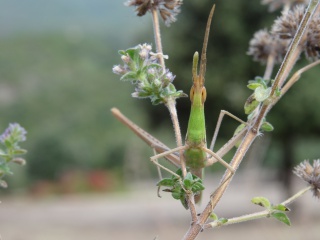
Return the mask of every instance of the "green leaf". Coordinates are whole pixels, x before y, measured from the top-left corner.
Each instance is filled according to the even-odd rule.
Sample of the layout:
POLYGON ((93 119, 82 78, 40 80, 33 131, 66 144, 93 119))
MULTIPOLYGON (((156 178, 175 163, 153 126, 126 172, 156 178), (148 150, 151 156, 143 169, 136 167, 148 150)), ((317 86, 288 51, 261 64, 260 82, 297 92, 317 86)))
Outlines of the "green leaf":
POLYGON ((283 211, 290 211, 290 209, 284 205, 282 204, 278 204, 280 205, 273 206, 272 209, 281 211, 285 212, 283 211))
POLYGON ((119 55, 126 55, 126 52, 124 50, 120 50, 118 51, 119 55))
POLYGON ((19 155, 28 153, 27 152, 27 150, 23 149, 15 149, 13 152, 14 155, 19 155))
POLYGON ((173 180, 168 178, 165 178, 161 180, 157 183, 156 187, 157 186, 161 186, 170 187, 174 186, 174 182, 173 180))
POLYGON ((13 173, 10 169, 8 165, 6 164, 1 164, 0 167, 0 173, 3 174, 8 174, 12 175, 13 173))
POLYGON ((178 91, 172 95, 173 97, 178 98, 184 97, 188 97, 188 95, 184 93, 182 93, 184 92, 180 90, 178 91))
POLYGON ((291 224, 290 220, 286 214, 282 212, 275 212, 270 215, 275 218, 281 222, 285 223, 286 225, 290 226, 291 224))
POLYGON ((214 213, 212 212, 209 217, 214 220, 217 221, 218 220, 218 216, 214 213))
POLYGON ((224 218, 220 218, 219 220, 218 218, 218 222, 221 224, 224 224, 228 222, 228 219, 224 218))
POLYGON ((236 129, 233 135, 234 136, 239 133, 242 129, 244 129, 246 125, 244 124, 240 124, 236 129))
POLYGON ((184 180, 183 179, 183 183, 186 189, 191 189, 193 182, 193 177, 191 173, 189 172, 188 172, 184 180))
POLYGON ((183 183, 185 188, 187 189, 191 189, 192 185, 192 181, 191 181, 188 179, 184 179, 183 183))
POLYGON ((11 141, 11 138, 6 138, 4 141, 5 146, 9 149, 13 147, 13 145, 11 141))
POLYGON ((137 77, 137 76, 136 72, 130 71, 126 73, 120 78, 120 80, 125 81, 131 81, 138 80, 137 77))
POLYGON ((247 115, 253 112, 259 104, 259 101, 256 100, 254 94, 253 94, 251 95, 250 95, 248 99, 246 101, 244 107, 245 114, 247 114, 247 115))
POLYGON ((261 83, 253 82, 251 84, 250 82, 247 86, 249 89, 254 90, 258 87, 261 86, 261 83))
POLYGON ((128 54, 131 59, 134 60, 136 59, 136 55, 139 53, 139 49, 137 48, 129 48, 131 49, 127 49, 125 52, 125 54, 128 54))
POLYGON ((264 87, 260 86, 261 87, 257 87, 254 92, 255 99, 259 102, 263 102, 265 100, 269 97, 271 92, 271 88, 269 88, 265 89, 264 87))
POLYGON ((194 193, 197 192, 204 190, 205 188, 203 184, 199 182, 195 182, 192 186, 192 190, 194 193))
MULTIPOLYGON (((182 170, 180 167, 175 173, 181 177, 182 177, 182 170)), ((172 175, 172 178, 176 178, 176 176, 172 175)))
POLYGON ((157 68, 162 68, 162 66, 160 64, 156 63, 152 63, 146 66, 147 69, 154 68, 154 67, 157 68))
POLYGON ((189 172, 186 174, 185 181, 187 179, 191 181, 193 181, 193 176, 191 172, 189 172))
POLYGON ((1 149, 0 150, 0 157, 6 157, 4 158, 9 157, 9 154, 8 154, 1 149))
POLYGON ((184 195, 180 198, 180 200, 185 209, 188 210, 189 208, 187 201, 184 195))
POLYGON ((264 122, 263 124, 262 122, 261 129, 262 130, 268 132, 275 130, 274 129, 274 127, 268 122, 264 122))
POLYGON ((257 205, 259 205, 269 209, 271 207, 271 203, 270 202, 267 198, 263 197, 255 197, 250 201, 253 203, 257 205))
MULTIPOLYGON (((242 129, 244 129, 246 125, 244 124, 240 124, 236 129, 233 136, 234 136, 239 133, 242 129)), ((235 147, 238 148, 242 140, 238 140, 240 141, 236 142, 235 147)))
POLYGON ((172 197, 177 200, 180 200, 181 198, 181 192, 179 191, 176 191, 172 192, 172 197))

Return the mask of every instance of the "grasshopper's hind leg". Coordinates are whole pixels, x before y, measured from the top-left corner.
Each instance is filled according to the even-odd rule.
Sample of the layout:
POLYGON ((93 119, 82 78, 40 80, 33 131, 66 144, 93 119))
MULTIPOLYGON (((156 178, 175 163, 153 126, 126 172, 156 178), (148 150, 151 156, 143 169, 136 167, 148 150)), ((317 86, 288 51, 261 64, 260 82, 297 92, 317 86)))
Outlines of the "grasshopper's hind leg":
POLYGON ((207 148, 202 149, 207 153, 212 156, 212 157, 207 160, 207 166, 209 166, 218 161, 220 163, 225 167, 230 170, 231 173, 233 174, 235 171, 232 167, 219 156, 215 153, 209 149, 207 148))
MULTIPOLYGON (((229 169, 232 174, 236 171, 226 162, 222 159, 223 156, 221 156, 213 151, 214 146, 217 138, 218 133, 220 129, 222 121, 224 116, 227 115, 232 118, 241 123, 247 125, 247 123, 242 120, 234 115, 224 110, 221 110, 219 116, 215 130, 209 149, 208 148, 204 148, 204 152, 205 151, 209 154, 210 158, 208 158, 207 165, 208 166, 209 166, 218 161, 219 162, 228 169, 229 169)), ((229 145, 233 145, 229 148, 230 150, 234 145, 237 142, 235 141, 229 141, 226 145, 231 144, 229 145)), ((223 148, 229 149, 227 148, 230 146, 223 146, 223 148)), ((220 152, 220 151, 221 150, 217 151, 220 152)), ((224 155, 226 153, 222 154, 224 155)))
POLYGON ((214 146, 217 138, 218 133, 220 129, 222 121, 224 116, 227 115, 232 118, 241 123, 247 125, 247 123, 242 120, 234 115, 224 110, 221 110, 219 116, 215 130, 210 146, 209 150, 213 151, 214 146))

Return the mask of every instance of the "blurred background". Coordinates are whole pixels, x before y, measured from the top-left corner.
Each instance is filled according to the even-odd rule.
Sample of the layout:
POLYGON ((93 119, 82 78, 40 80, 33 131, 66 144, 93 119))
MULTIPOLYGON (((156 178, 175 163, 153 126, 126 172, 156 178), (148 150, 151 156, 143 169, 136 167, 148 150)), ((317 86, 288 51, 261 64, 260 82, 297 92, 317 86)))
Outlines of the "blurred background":
MULTIPOLYGON (((112 66, 122 63, 117 51, 135 46, 141 43, 153 43, 151 16, 135 17, 134 9, 123 6, 124 1, 90 0, 47 1, 31 0, 1 1, 0 16, 0 131, 4 131, 9 122, 19 122, 28 132, 26 142, 20 145, 28 150, 26 167, 12 166, 13 176, 6 177, 9 188, 0 192, 0 233, 4 239, 103 239, 153 239, 158 233, 161 239, 176 239, 182 236, 188 226, 189 215, 181 206, 163 193, 163 199, 157 198, 155 185, 157 181, 156 169, 148 160, 152 152, 148 147, 111 115, 110 108, 116 107, 135 122, 169 146, 174 147, 175 143, 169 115, 164 106, 152 106, 149 100, 131 99, 132 85, 119 81, 119 76, 112 74, 112 66)), ((268 120, 276 129, 257 140, 240 169, 218 210, 222 217, 230 217, 259 210, 249 204, 253 196, 262 195, 277 203, 304 186, 292 173, 292 167, 305 159, 313 160, 319 157, 320 113, 318 109, 320 101, 318 76, 320 72, 319 66, 303 75, 301 79, 268 115, 268 120)), ((251 92, 246 87, 247 81, 264 74, 264 67, 247 56, 248 44, 255 31, 265 28, 269 29, 279 12, 269 13, 267 6, 260 5, 260 1, 245 1, 217 0, 208 49, 208 61, 206 83, 208 95, 206 104, 207 138, 211 139, 220 110, 224 109, 244 119, 243 104, 251 92)), ((176 75, 175 86, 188 94, 191 86, 191 68, 193 52, 201 51, 207 17, 213 1, 185 1, 177 22, 168 28, 161 23, 164 53, 169 55, 166 65, 176 75)), ((246 239, 270 239, 268 235, 260 236, 263 230, 267 231, 271 228, 283 239, 315 239, 314 235, 319 233, 311 222, 320 217, 314 210, 320 204, 308 194, 296 206, 292 215, 294 226, 289 229, 270 220, 263 220, 253 224, 242 224, 203 234, 204 237, 219 236, 231 239, 232 235, 242 233, 246 239)), ((221 128, 216 148, 223 145, 232 135, 238 124, 233 119, 226 119, 221 128)), ((185 135, 190 105, 188 98, 178 100, 177 105, 182 131, 185 135)), ((223 172, 221 166, 216 165, 206 171, 206 181, 216 185, 223 172)), ((308 63, 302 58, 296 69, 308 63)), ((233 156, 231 151, 226 160, 233 156)))

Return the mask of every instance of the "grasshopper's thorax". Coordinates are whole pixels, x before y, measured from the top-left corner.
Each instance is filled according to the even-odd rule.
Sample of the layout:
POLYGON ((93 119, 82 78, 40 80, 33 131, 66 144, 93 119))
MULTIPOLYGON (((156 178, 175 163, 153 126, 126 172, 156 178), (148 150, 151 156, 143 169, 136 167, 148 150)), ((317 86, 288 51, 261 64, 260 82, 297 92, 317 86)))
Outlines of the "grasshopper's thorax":
POLYGON ((186 144, 192 147, 204 147, 206 144, 206 135, 205 122, 204 107, 204 103, 206 99, 206 90, 203 84, 203 80, 201 76, 196 76, 193 80, 193 85, 190 91, 191 109, 188 126, 186 140, 186 144))

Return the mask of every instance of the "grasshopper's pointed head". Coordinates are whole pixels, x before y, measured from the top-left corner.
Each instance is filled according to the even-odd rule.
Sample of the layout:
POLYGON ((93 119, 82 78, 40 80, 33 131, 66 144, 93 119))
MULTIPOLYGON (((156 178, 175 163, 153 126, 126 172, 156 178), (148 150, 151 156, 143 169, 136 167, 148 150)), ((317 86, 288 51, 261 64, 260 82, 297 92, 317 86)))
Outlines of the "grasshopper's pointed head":
POLYGON ((204 74, 200 73, 198 76, 197 70, 198 66, 199 56, 198 52, 195 52, 193 59, 193 84, 190 91, 190 99, 193 104, 199 104, 203 105, 206 99, 206 89, 204 85, 204 74))
POLYGON ((206 145, 206 134, 205 123, 204 104, 207 96, 206 91, 204 84, 205 80, 206 64, 206 52, 209 34, 209 31, 214 10, 214 5, 208 19, 201 57, 200 68, 198 75, 198 68, 199 56, 198 52, 195 53, 193 59, 192 76, 193 74, 193 84, 190 91, 191 108, 186 139, 186 143, 193 148, 200 149, 198 148, 206 145))
POLYGON ((190 99, 193 105, 194 104, 201 104, 203 105, 206 99, 206 90, 204 86, 205 79, 206 65, 206 55, 209 36, 210 28, 211 23, 215 7, 215 5, 214 5, 211 10, 208 20, 206 28, 201 57, 200 68, 199 75, 198 72, 198 68, 199 56, 198 52, 195 52, 193 59, 193 66, 192 70, 193 80, 193 85, 190 91, 190 99))

